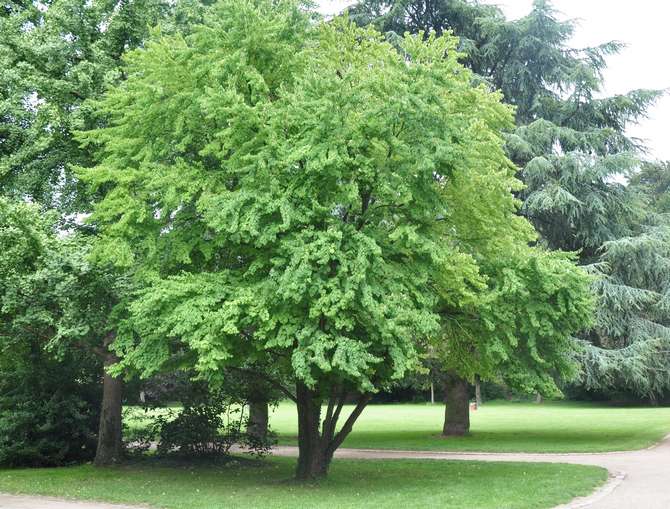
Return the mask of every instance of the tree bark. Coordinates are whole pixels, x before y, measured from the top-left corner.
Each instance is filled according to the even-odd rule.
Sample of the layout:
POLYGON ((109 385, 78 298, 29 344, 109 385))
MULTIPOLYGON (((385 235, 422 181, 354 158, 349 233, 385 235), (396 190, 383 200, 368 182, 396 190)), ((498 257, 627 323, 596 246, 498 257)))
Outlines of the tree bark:
POLYGON ((540 393, 536 393, 535 399, 535 403, 537 404, 541 404, 543 400, 542 395, 540 393))
POLYGON ((249 418, 247 428, 248 435, 260 441, 265 441, 267 437, 268 431, 269 413, 267 400, 259 399, 254 399, 249 402, 249 418))
POLYGON ((341 387, 333 387, 329 398, 325 417, 321 424, 321 408, 323 400, 318 391, 311 389, 299 381, 296 385, 296 400, 298 412, 299 455, 296 471, 296 479, 303 481, 315 480, 326 476, 328 472, 334 453, 352 430, 354 424, 370 400, 370 394, 359 394, 356 405, 343 424, 340 430, 336 431, 337 423, 347 396, 346 391, 341 387))
POLYGON ((443 436, 461 436, 467 434, 470 428, 469 411, 468 382, 450 371, 445 378, 445 419, 443 429, 443 436))
POLYGON ((326 451, 323 445, 319 431, 322 401, 315 392, 308 388, 304 383, 299 381, 296 385, 296 393, 298 417, 298 438, 299 454, 296 472, 296 480, 313 480, 327 476, 329 463, 326 459, 326 451))
POLYGON ((477 408, 481 407, 483 402, 481 394, 481 381, 479 375, 475 375, 475 392, 476 404, 477 408))
POLYGON ((118 357, 108 349, 114 339, 114 335, 109 335, 105 341, 106 354, 103 360, 104 371, 103 386, 103 396, 99 427, 97 448, 94 462, 95 466, 101 466, 119 463, 123 458, 122 427, 122 402, 123 382, 121 378, 111 376, 107 371, 108 367, 118 362, 118 357))

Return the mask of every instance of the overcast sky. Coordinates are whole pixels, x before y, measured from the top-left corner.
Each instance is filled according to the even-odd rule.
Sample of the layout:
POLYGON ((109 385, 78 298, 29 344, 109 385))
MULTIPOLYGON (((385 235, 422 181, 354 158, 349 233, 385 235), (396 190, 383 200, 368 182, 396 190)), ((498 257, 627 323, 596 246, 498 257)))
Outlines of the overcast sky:
MULTIPOLYGON (((609 67, 605 74, 605 94, 616 94, 639 88, 670 89, 670 66, 668 60, 667 28, 670 17, 670 3, 665 0, 638 0, 634 2, 627 0, 554 0, 553 4, 562 18, 576 19, 579 24, 572 44, 577 47, 593 45, 610 40, 616 40, 626 43, 627 47, 619 55, 610 57, 608 61, 609 67)), ((649 118, 630 128, 629 134, 644 139, 650 150, 649 158, 670 160, 670 94, 651 109, 649 118)), ((487 3, 499 5, 509 18, 518 18, 528 13, 533 0, 483 0, 487 3)), ((349 0, 319 0, 321 13, 334 14, 353 2, 349 0)))

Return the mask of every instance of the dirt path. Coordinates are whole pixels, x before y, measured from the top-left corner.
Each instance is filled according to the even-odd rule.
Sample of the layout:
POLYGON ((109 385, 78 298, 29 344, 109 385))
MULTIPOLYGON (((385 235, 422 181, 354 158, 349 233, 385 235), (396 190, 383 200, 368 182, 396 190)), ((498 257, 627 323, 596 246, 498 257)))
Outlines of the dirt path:
POLYGON ((99 503, 95 502, 74 501, 49 497, 0 494, 0 509, 141 509, 137 506, 129 506, 99 503))
MULTIPOLYGON (((557 509, 670 509, 670 435, 664 441, 649 449, 628 452, 557 454, 535 453, 458 453, 423 451, 374 450, 366 449, 341 449, 336 452, 336 458, 365 459, 410 459, 498 461, 562 463, 595 465, 607 468, 610 473, 610 480, 606 485, 590 496, 575 500, 557 509)), ((133 507, 89 502, 76 502, 44 497, 18 496, 0 494, 0 509, 138 509, 133 507)), ((293 457, 297 456, 297 447, 280 446, 273 449, 274 455, 293 457)))

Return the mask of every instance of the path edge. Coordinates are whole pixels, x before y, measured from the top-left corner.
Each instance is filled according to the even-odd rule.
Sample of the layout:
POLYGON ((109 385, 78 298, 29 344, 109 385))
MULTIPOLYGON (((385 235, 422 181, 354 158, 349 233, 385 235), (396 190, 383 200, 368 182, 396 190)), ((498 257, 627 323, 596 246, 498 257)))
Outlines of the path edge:
POLYGON ((557 506, 553 509, 581 509, 586 508, 600 501, 612 493, 616 488, 620 486, 625 479, 627 474, 621 471, 609 472, 609 477, 606 483, 590 494, 590 495, 578 497, 569 502, 569 503, 557 506))

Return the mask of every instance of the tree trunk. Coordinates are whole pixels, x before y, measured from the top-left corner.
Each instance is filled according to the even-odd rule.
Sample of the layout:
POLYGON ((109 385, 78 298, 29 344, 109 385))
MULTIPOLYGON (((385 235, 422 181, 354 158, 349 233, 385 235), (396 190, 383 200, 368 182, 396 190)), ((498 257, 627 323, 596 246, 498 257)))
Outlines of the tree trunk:
POLYGON ((445 419, 443 429, 443 436, 462 436, 469 432, 470 425, 469 416, 468 382, 453 373, 447 373, 445 380, 445 419))
POLYGON ((247 428, 248 435, 260 441, 265 441, 267 437, 268 431, 269 413, 267 400, 257 399, 249 401, 249 418, 247 428))
POLYGON ((348 393, 341 387, 332 387, 325 416, 321 424, 321 408, 323 400, 319 392, 311 389, 302 382, 296 382, 296 399, 298 415, 299 454, 296 475, 296 480, 313 480, 325 477, 328 472, 334 453, 352 430, 354 424, 370 400, 371 394, 358 394, 356 405, 344 422, 340 430, 336 432, 338 420, 348 393))
POLYGON ((104 369, 102 406, 99 427, 97 448, 94 462, 95 466, 101 466, 119 463, 123 458, 122 429, 122 396, 123 382, 121 378, 111 376, 107 371, 108 367, 118 362, 117 356, 107 349, 115 337, 111 335, 105 340, 105 346, 107 350, 103 363, 104 369))
POLYGON ((483 402, 482 400, 481 391, 481 381, 479 375, 476 375, 475 380, 475 392, 476 404, 477 408, 481 407, 483 402))
POLYGON ((543 400, 542 395, 540 393, 536 393, 535 402, 537 404, 541 404, 543 400))
POLYGON ((296 480, 311 480, 326 477, 330 461, 326 454, 326 449, 322 443, 319 427, 320 427, 321 407, 322 402, 315 392, 310 389, 303 382, 296 382, 296 393, 298 416, 298 434, 299 454, 296 472, 296 480))

